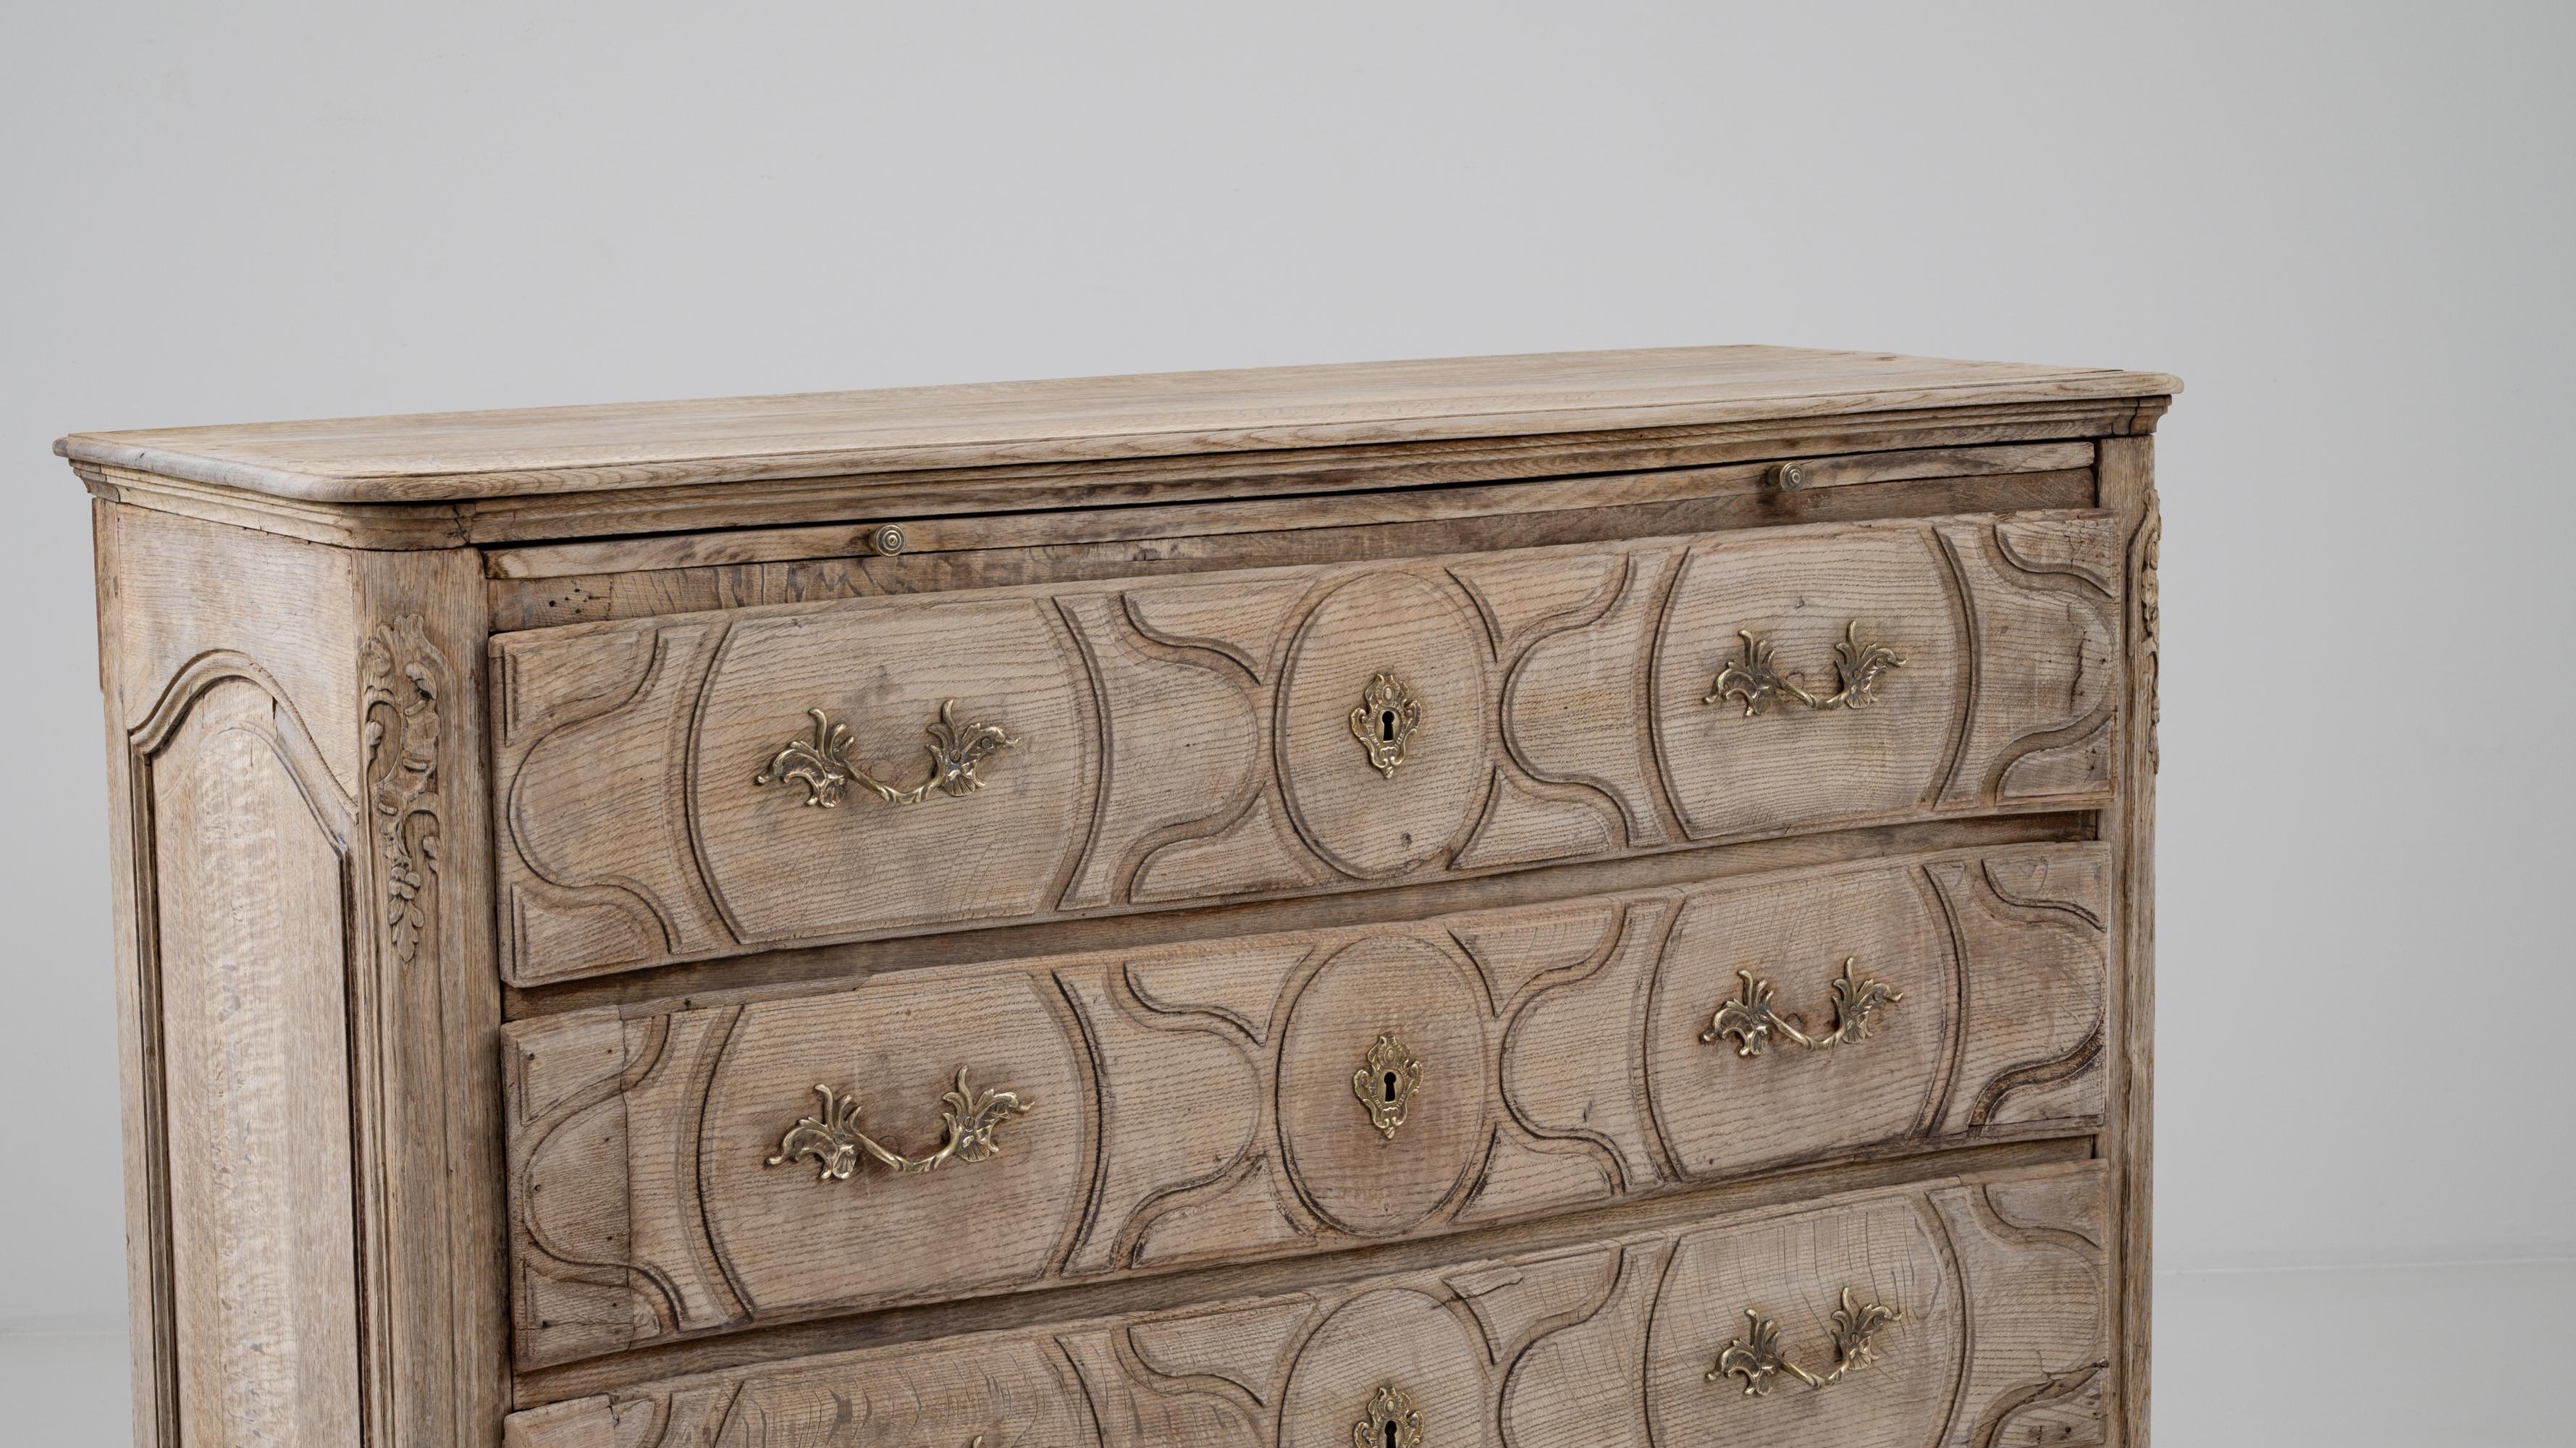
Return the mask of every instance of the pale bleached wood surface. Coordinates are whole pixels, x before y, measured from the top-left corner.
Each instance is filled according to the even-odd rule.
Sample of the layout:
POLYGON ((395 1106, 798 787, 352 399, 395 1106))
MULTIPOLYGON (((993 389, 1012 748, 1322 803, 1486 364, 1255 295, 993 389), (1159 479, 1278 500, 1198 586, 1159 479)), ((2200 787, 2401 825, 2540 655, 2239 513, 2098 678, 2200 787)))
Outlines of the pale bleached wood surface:
POLYGON ((281 733, 275 698, 246 678, 212 680, 150 749, 162 1080, 178 1443, 347 1443, 361 1436, 353 1198, 343 990, 343 856, 349 826, 324 782, 299 775, 312 753, 281 733))
MULTIPOLYGON (((862 524, 609 539, 492 549, 484 555, 493 578, 540 579, 881 555, 874 536, 889 522, 901 528, 903 555, 1115 541, 1176 539, 1616 507, 1685 498, 1780 494, 1773 464, 1739 464, 1724 467, 1676 468, 1545 481, 1306 497, 905 520, 895 517, 862 524)), ((1801 490, 1931 479, 2090 471, 2095 444, 2079 441, 1987 447, 1917 449, 1804 460, 1800 477, 1801 490)))
MULTIPOLYGON (((1357 1387, 1389 1366, 1422 1376, 1445 1441, 1817 1441, 2145 1444, 2156 516, 2147 438, 2175 386, 2164 376, 1758 349, 1681 350, 202 430, 65 443, 97 497, 139 1445, 261 1440, 491 1446, 504 1431, 532 1448, 635 1448, 693 1423, 733 1444, 994 1424, 1068 1442, 1348 1441, 1357 1387), (1706 1414, 1700 1371, 1652 1346, 1676 1322, 1713 1354, 1761 1262, 1845 1261, 1860 1238, 1875 1279, 1936 1288, 1919 1334, 1949 1366, 1938 1403, 1902 1372, 1706 1414), (890 774, 946 692, 995 697, 1036 729, 984 769, 988 790, 888 815, 732 798, 812 703, 831 705, 890 774), (763 1161, 832 1060, 895 1145, 926 1150, 955 1054, 989 1049, 1043 1104, 992 1161, 829 1186, 763 1161), (1696 1037, 1742 967, 1772 975, 1784 1008, 1821 1027, 1838 942, 1929 968, 1866 1043, 1745 1060, 1696 1037), (1870 710, 1727 714, 1696 702, 1749 626, 1813 687, 1854 615, 1906 656, 1870 710), (1427 695, 1432 725, 1389 792, 1343 726, 1360 674, 1392 665, 1427 695), (1349 1082, 1374 1020, 1405 1035, 1430 1084, 1394 1143, 1369 1130, 1349 1082), (1546 1295, 1562 1260, 1608 1254, 1618 1295, 1644 1240, 1683 1304, 1643 1315, 1546 1295), (1197 1327, 1239 1306, 1271 1370, 1194 1371, 1197 1327), (2056 1275, 2003 1314, 1941 1315, 2043 1260, 2056 1275), (511 1362, 511 1232, 545 1284, 511 1362), (1921 1188, 1923 1176, 2099 1159, 2044 1179, 1921 1188), (861 551, 883 521, 914 529, 906 557, 861 551), (1546 1301, 1529 1333, 1494 1326, 1509 1297, 1546 1301), (660 944, 599 953, 600 931, 660 944)), ((1781 1310, 1792 1349, 1822 1350, 1823 1285, 1781 1310)))
POLYGON ((1678 852, 1624 856, 1521 872, 1449 876, 1362 892, 1252 901, 1138 914, 1057 920, 760 953, 589 977, 528 988, 505 987, 505 1014, 515 1020, 614 1005, 632 1014, 683 1008, 685 1003, 739 1003, 850 986, 884 972, 1058 954, 1219 941, 1249 935, 1419 921, 1450 914, 1711 882, 1755 874, 1961 849, 2092 841, 2097 835, 2095 812, 2077 809, 1975 816, 1805 833, 1678 852))
POLYGON ((503 1285, 488 1269, 503 1253, 495 1070, 499 1011, 485 852, 462 845, 487 833, 474 692, 484 618, 480 562, 471 553, 357 554, 161 513, 100 506, 102 668, 116 797, 121 996, 129 1038, 126 1108, 138 1443, 365 1440, 390 1445, 491 1441, 508 1394, 503 1285), (231 722, 201 741, 194 720, 219 703, 231 722), (221 1275, 238 1262, 264 1286, 232 1290, 221 1275), (230 782, 221 807, 205 808, 209 780, 230 782))
POLYGON ((859 1351, 642 1383, 528 1414, 528 1448, 668 1448, 689 1442, 811 1448, 858 1442, 1090 1445, 1267 1444, 1345 1448, 1378 1388, 1392 1384, 1412 1402, 1425 1445, 1724 1443, 1929 1448, 2099 1443, 2105 1411, 2105 1261, 2101 1170, 2088 1166, 1928 1183, 1508 1257, 1147 1315, 1074 1321, 888 1350, 859 1351), (1788 1380, 1764 1398, 1706 1374, 1754 1311, 1775 1318, 1787 1356, 1829 1368, 1828 1319, 1845 1287, 1900 1314, 1872 1337, 1873 1362, 1823 1389, 1788 1380))
POLYGON ((752 609, 504 635, 493 642, 504 974, 521 985, 773 946, 1321 891, 1943 814, 2090 804, 2107 792, 2118 560, 2106 516, 2080 513, 1799 528, 1317 569, 1252 571, 1121 587, 983 590, 792 609, 752 609), (946 699, 1021 741, 981 765, 982 790, 895 808, 861 792, 835 809, 806 808, 803 788, 755 783, 772 756, 824 708, 889 779, 918 774, 921 731, 946 699), (1826 694, 1853 623, 1905 656, 1863 709, 1776 708, 1756 718, 1704 699, 1750 629, 1778 644, 1780 668, 1826 694), (1427 711, 1409 759, 1391 779, 1369 768, 1346 723, 1372 675, 1392 671, 1427 711), (974 871, 916 869, 966 835, 978 841, 974 871))
POLYGON ((354 1148, 364 1191, 366 1332, 379 1442, 402 1446, 489 1442, 508 1393, 506 1288, 490 1268, 506 1246, 500 1137, 500 1003, 492 933, 489 799, 480 666, 486 634, 479 561, 470 550, 357 553, 351 614, 360 632, 358 718, 368 839, 361 896, 370 936, 353 972, 352 1087, 362 1108, 354 1148))
POLYGON ((2159 559, 2162 525, 2154 480, 2152 439, 2106 440, 2102 452, 2101 503, 2119 516, 2125 564, 2123 669, 2126 696, 2119 742, 2119 794, 2104 814, 2103 835, 2118 851, 2120 873, 2114 926, 2122 966, 2113 1003, 2114 1036, 2121 1047, 2104 1155, 2111 1164, 2117 1272, 2113 1324, 2121 1407, 2114 1441, 2126 1448, 2144 1448, 2149 1439, 2153 1151, 2155 797, 2160 640, 2159 559))
MULTIPOLYGON (((1152 577, 1257 567, 1311 565, 1825 522, 2089 508, 2096 496, 2091 468, 2077 468, 1895 479, 1868 488, 1779 491, 1753 476, 1709 484, 1694 470, 1548 483, 1358 495, 1353 509, 1332 508, 1337 499, 1200 504, 1187 509, 1122 508, 993 515, 906 525, 933 545, 889 557, 871 550, 843 556, 784 558, 495 580, 490 587, 495 632, 717 609, 991 587, 1152 577), (1059 541, 1011 543, 1034 535, 1022 521, 1054 525, 1059 541), (1130 537, 1136 514, 1165 518, 1158 530, 1130 537), (996 546, 979 546, 988 528, 996 546)), ((691 535, 708 552, 722 551, 733 537, 755 550, 777 535, 748 530, 721 540, 691 535)), ((597 546, 598 553, 668 554, 677 550, 597 546)), ((593 548, 585 543, 540 566, 561 566, 593 548)), ((821 538, 779 542, 779 547, 814 546, 821 538)))
POLYGON ((642 1015, 590 1011, 513 1025, 509 1085, 519 1358, 529 1365, 818 1314, 1128 1273, 1346 1248, 1373 1239, 1447 1232, 1905 1148, 2090 1130, 2099 1120, 2110 855, 2097 845, 2059 845, 1954 853, 1386 926, 884 975, 851 992, 642 1015), (936 1096, 958 1067, 1042 1104, 1006 1129, 1003 1156, 902 1178, 865 1166, 851 1182, 818 1183, 811 1163, 765 1164, 824 1083, 863 1099, 865 1130, 916 1155, 940 1138, 936 1096), (1754 1058, 1702 1037, 1746 969, 1776 982, 1781 1011, 1830 1030, 1829 988, 1844 958, 1906 997, 1873 1015, 1871 1037, 1813 1053, 1776 1041, 1754 1058), (1382 1139, 1353 1095, 1352 1074, 1382 1031, 1424 1065, 1424 1088, 1395 1137, 1382 1139), (936 1251, 958 1220, 978 1220, 974 1253, 936 1251), (813 1254, 815 1236, 878 1244, 865 1255, 813 1254))
POLYGON ((2151 432, 2169 397, 1962 405, 1926 410, 1765 419, 1689 426, 1407 443, 1347 443, 1256 451, 722 481, 425 503, 335 502, 288 498, 91 462, 74 462, 73 470, 99 498, 343 547, 398 550, 820 524, 890 517, 943 517, 1084 508, 1142 507, 1429 488, 1874 452, 1896 453, 2087 440, 2151 432))
POLYGON ((843 473, 1639 428, 1984 404, 2170 396, 2180 384, 2159 374, 1762 347, 1715 347, 1390 362, 492 412, 434 414, 67 436, 57 449, 73 460, 277 495, 327 501, 399 503, 843 473))

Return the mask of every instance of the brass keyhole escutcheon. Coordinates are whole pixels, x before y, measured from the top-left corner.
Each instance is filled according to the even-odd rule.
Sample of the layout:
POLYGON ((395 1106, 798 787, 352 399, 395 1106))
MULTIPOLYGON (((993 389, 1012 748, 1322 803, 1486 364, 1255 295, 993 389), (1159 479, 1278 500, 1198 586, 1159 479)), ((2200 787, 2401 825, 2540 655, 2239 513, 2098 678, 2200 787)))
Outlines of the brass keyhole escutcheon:
POLYGON ((1405 761, 1411 739, 1421 725, 1423 711, 1420 702, 1414 698, 1405 684, 1390 672, 1375 673, 1349 717, 1350 732, 1363 747, 1370 765, 1390 780, 1405 761))
POLYGON ((1372 1126, 1390 1142, 1406 1119, 1411 1101, 1420 1087, 1424 1067, 1392 1032, 1380 1033, 1366 1055, 1364 1064, 1353 1074, 1353 1093, 1365 1108, 1372 1126))
POLYGON ((1354 1448, 1421 1448, 1423 1440, 1419 1413, 1409 1396, 1390 1382, 1377 1388, 1361 1418, 1354 1424, 1351 1435, 1354 1448))

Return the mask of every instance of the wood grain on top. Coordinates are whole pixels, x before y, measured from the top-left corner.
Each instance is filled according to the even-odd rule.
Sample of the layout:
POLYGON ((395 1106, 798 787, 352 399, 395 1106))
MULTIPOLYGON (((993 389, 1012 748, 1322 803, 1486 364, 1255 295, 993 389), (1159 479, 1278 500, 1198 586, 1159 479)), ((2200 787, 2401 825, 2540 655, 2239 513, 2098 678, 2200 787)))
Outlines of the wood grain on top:
POLYGON ((2162 374, 1733 345, 1352 364, 77 434, 59 440, 56 451, 77 461, 314 502, 433 502, 842 474, 1549 434, 1952 407, 2173 395, 2181 384, 2162 374))

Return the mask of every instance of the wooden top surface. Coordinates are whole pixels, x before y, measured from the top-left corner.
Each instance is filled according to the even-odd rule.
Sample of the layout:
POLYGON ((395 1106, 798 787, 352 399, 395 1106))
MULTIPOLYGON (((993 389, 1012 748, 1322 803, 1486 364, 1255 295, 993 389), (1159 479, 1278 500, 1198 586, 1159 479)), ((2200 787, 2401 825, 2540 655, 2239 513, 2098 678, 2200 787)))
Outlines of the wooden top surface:
POLYGON ((1585 432, 2008 403, 2036 403, 2172 395, 2181 384, 2164 374, 1751 346, 1725 346, 1402 361, 75 434, 55 444, 68 459, 317 503, 423 503, 832 475, 1585 432))

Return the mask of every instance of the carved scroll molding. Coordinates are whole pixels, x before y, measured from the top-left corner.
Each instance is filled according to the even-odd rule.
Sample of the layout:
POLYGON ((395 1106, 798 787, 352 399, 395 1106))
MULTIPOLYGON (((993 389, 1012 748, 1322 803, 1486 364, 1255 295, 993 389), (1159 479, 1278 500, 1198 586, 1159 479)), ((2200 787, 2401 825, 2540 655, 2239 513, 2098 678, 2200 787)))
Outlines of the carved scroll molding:
POLYGON ((2099 1220, 2104 1173, 2088 1163, 2018 1184, 2045 1223, 2036 1232, 1915 1233, 1928 1209, 1958 1223, 1978 1182, 1846 1194, 1787 1215, 1761 1209, 1697 1226, 1658 1229, 1257 1298, 784 1359, 749 1353, 739 1365, 607 1389, 583 1408, 592 1437, 563 1441, 668 1448, 722 1441, 750 1420, 773 1448, 833 1448, 852 1443, 958 1446, 985 1432, 988 1444, 1348 1443, 1353 1448, 1735 1442, 2024 1444, 2100 1442, 2105 1409, 2098 1352, 2105 1310, 2101 1248, 2066 1229, 2099 1220), (1716 1282, 1803 1299, 1810 1254, 1781 1246, 1834 1242, 1836 1295, 1813 1337, 1797 1337, 1759 1310, 1740 1318, 1707 1292, 1716 1282), (1672 1343, 1731 1334, 1715 1389, 1670 1373, 1672 1343), (1785 1377, 1847 1390, 1752 1405, 1785 1377), (1892 1371, 1866 1372, 1881 1353, 1892 1371))
POLYGON ((422 615, 407 614, 377 628, 362 653, 365 790, 383 875, 385 940, 397 965, 409 968, 417 961, 423 937, 434 928, 442 813, 440 794, 441 707, 451 688, 452 674, 444 655, 428 640, 422 615))

